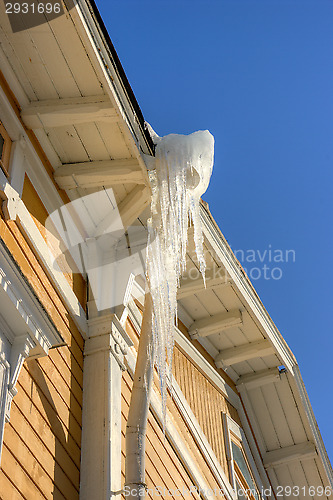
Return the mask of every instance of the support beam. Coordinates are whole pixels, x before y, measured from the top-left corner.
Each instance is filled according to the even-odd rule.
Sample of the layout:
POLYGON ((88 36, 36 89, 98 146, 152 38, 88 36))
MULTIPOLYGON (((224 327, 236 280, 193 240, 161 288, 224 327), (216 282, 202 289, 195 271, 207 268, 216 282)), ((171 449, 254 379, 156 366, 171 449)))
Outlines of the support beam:
POLYGON ((228 366, 244 361, 255 358, 262 357, 274 354, 274 348, 268 340, 261 340, 236 347, 220 351, 215 360, 216 365, 220 368, 223 368, 223 366, 228 366))
POLYGON ((118 184, 125 184, 129 183, 144 184, 144 180, 142 170, 137 159, 131 158, 126 159, 86 162, 82 163, 64 164, 55 171, 54 177, 60 188, 65 189, 73 189, 78 187, 82 188, 107 187, 118 184))
POLYGON ((262 370, 257 372, 244 375, 239 378, 236 383, 237 388, 240 392, 244 389, 253 389, 267 384, 276 382, 280 380, 279 372, 278 368, 270 368, 272 369, 262 370))
POLYGON ((120 203, 118 207, 120 215, 124 228, 128 228, 141 214, 145 208, 149 205, 150 201, 150 194, 148 189, 144 186, 138 185, 130 192, 124 200, 120 203))
POLYGON ((50 128, 93 122, 117 122, 119 119, 118 114, 107 96, 91 96, 89 97, 58 99, 33 102, 22 110, 21 116, 27 127, 31 129, 50 128))
MULTIPOLYGON (((137 185, 119 204, 117 208, 122 221, 123 227, 126 229, 134 222, 148 205, 150 201, 150 194, 148 189, 143 185, 137 185)), ((105 233, 110 226, 114 225, 115 217, 114 211, 111 211, 99 224, 96 229, 94 236, 96 237, 105 233)))
POLYGON ((307 459, 314 458, 317 456, 316 447, 312 442, 308 441, 303 443, 290 446, 267 452, 263 457, 263 461, 265 468, 277 467, 291 462, 307 459))
POLYGON ((190 296, 205 290, 206 289, 211 289, 217 287, 223 286, 230 285, 230 282, 226 276, 224 276, 213 278, 209 278, 209 276, 206 276, 206 288, 203 279, 201 276, 193 280, 189 275, 184 279, 182 280, 180 288, 178 289, 177 298, 180 299, 190 296))
POLYGON ((242 317, 241 312, 237 309, 224 313, 218 314, 214 316, 195 321, 189 329, 189 333, 192 338, 205 337, 222 331, 227 328, 238 325, 238 324, 242 324, 242 317))

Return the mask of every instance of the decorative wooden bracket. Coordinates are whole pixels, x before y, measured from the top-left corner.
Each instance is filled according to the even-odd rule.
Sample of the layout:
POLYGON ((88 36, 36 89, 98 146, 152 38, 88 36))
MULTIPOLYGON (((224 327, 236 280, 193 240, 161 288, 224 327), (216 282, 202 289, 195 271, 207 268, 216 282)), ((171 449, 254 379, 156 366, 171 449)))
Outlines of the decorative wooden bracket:
POLYGON ((16 383, 25 359, 29 357, 30 350, 35 346, 29 335, 22 335, 24 336, 16 337, 11 349, 10 362, 10 366, 8 386, 6 398, 5 409, 5 421, 9 423, 10 417, 10 413, 11 405, 13 397, 17 394, 16 383))

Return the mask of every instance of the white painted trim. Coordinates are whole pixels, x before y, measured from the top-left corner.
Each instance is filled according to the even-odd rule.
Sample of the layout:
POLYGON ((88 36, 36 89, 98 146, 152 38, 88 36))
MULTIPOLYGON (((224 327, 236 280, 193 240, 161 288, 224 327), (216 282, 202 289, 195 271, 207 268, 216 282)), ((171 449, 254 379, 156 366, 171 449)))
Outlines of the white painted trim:
POLYGON ((225 286, 230 286, 230 283, 225 276, 214 278, 210 278, 207 274, 204 282, 202 277, 192 280, 189 278, 183 278, 181 282, 180 287, 177 291, 177 299, 180 300, 187 297, 208 289, 221 288, 225 286))
MULTIPOLYGON (((25 135, 25 132, 17 116, 12 108, 11 104, 10 104, 4 91, 0 85, 1 122, 2 121, 12 141, 19 141, 20 137, 25 135)), ((1 47, 0 49, 0 55, 1 53, 1 47)))
POLYGON ((12 155, 10 169, 10 175, 12 179, 12 186, 17 192, 20 197, 22 193, 22 178, 26 172, 33 183, 46 209, 50 213, 64 204, 57 190, 39 157, 34 147, 30 141, 20 121, 11 106, 2 88, 0 86, 0 100, 1 116, 12 140, 18 143, 18 149, 20 149, 20 155, 16 158, 12 155), (18 162, 15 160, 21 160, 18 162))
POLYGON ((128 352, 128 347, 134 344, 120 324, 118 318, 112 314, 107 314, 89 319, 88 338, 85 343, 84 356, 83 387, 82 436, 80 486, 80 496, 81 500, 120 498, 121 494, 121 386, 122 370, 125 369, 124 357, 128 352))
POLYGON ((4 353, 0 353, 0 463, 1 465, 2 444, 3 446, 4 429, 6 414, 6 409, 7 395, 9 383, 10 371, 10 366, 8 362, 5 358, 4 353))
POLYGON ((130 300, 127 305, 127 311, 128 309, 127 317, 129 318, 133 325, 134 329, 138 332, 140 332, 141 328, 142 321, 142 317, 140 312, 134 301, 135 300, 130 300))
MULTIPOLYGON (((258 470, 250 448, 248 444, 246 436, 244 430, 228 415, 224 413, 223 418, 224 425, 226 426, 227 432, 227 437, 229 449, 230 457, 231 461, 230 461, 233 478, 234 485, 236 485, 235 478, 235 473, 233 463, 233 456, 232 452, 230 432, 231 432, 241 441, 245 455, 249 463, 250 468, 258 489, 261 494, 265 488, 258 470)), ((263 498, 266 498, 263 494, 263 498)))
POLYGON ((240 376, 236 382, 237 389, 240 391, 245 387, 248 391, 249 390, 260 387, 264 385, 277 382, 281 380, 277 366, 276 368, 272 368, 258 371, 258 372, 251 373, 240 376))
MULTIPOLYGON (((192 323, 193 325, 193 319, 188 313, 183 306, 181 302, 182 301, 178 301, 177 308, 177 315, 179 319, 185 326, 188 330, 190 327, 192 323)), ((198 337, 198 340, 201 344, 201 340, 206 340, 203 338, 198 337)), ((210 341, 208 342, 212 345, 210 341)))
POLYGON ((11 331, 7 323, 1 315, 0 316, 0 352, 4 352, 7 357, 5 358, 8 359, 10 350, 15 338, 15 335, 11 331))
POLYGON ((10 306, 15 313, 15 328, 10 329, 15 332, 15 336, 28 332, 36 345, 39 345, 42 350, 47 354, 50 347, 65 344, 63 339, 46 313, 36 296, 13 260, 1 239, 0 242, 0 291, 2 298, 2 303, 7 300, 7 307, 5 316, 7 323, 9 320, 10 306), (21 328, 20 333, 17 329, 21 328))
MULTIPOLYGON (((3 50, 0 46, 0 64, 1 70, 5 78, 16 98, 21 106, 25 106, 29 103, 29 99, 24 90, 21 84, 15 74, 8 60, 8 59, 3 50)), ((11 136, 11 132, 9 131, 9 132, 11 136)))
POLYGON ((24 181, 26 170, 26 162, 24 154, 24 149, 25 141, 22 137, 14 142, 13 140, 12 147, 10 163, 9 172, 11 180, 11 184, 20 197, 22 196, 24 181))
MULTIPOLYGON (((128 228, 141 214, 150 203, 150 193, 146 186, 141 184, 137 184, 131 191, 118 205, 119 214, 124 228, 128 228)), ((95 231, 98 232, 98 227, 95 231)))
POLYGON ((83 36, 87 42, 86 47, 91 58, 98 61, 98 71, 100 75, 107 83, 106 89, 112 103, 116 107, 123 119, 125 126, 122 128, 126 136, 130 141, 133 148, 133 152, 139 160, 146 178, 148 180, 146 165, 140 154, 140 151, 150 154, 145 137, 126 93, 123 85, 115 68, 108 48, 103 35, 99 28, 98 24, 86 0, 78 0, 77 4, 71 10, 70 15, 74 18, 75 24, 81 36, 83 36))
MULTIPOLYGON (((10 374, 6 397, 5 408, 5 421, 8 422, 10 421, 10 415, 11 405, 13 397, 17 394, 16 383, 18 379, 21 369, 26 358, 30 357, 30 353, 34 350, 35 343, 32 339, 29 334, 24 334, 20 336, 15 336, 14 342, 11 347, 9 362, 10 366, 10 374)), ((42 352, 43 355, 47 355, 47 352, 42 352)))
POLYGON ((262 458, 259 451, 250 426, 249 422, 242 405, 239 405, 238 412, 246 438, 257 468, 258 472, 260 476, 261 482, 265 489, 269 489, 271 485, 270 484, 268 476, 266 471, 263 465, 262 458))
MULTIPOLYGON (((235 490, 236 488, 235 475, 233 459, 231 444, 229 425, 228 415, 224 412, 222 412, 223 431, 224 441, 226 453, 227 461, 230 473, 231 479, 232 488, 235 490)), ((237 494, 236 497, 237 499, 237 494)))
MULTIPOLYGON (((252 406, 250 398, 246 389, 241 392, 241 398, 242 400, 252 426, 254 434, 260 450, 260 453, 263 454, 266 450, 266 445, 260 428, 257 419, 256 415, 252 406)), ((242 414, 242 407, 241 402, 238 409, 242 414)), ((245 414, 243 418, 243 423, 246 421, 245 414)))
POLYGON ((24 156, 25 154, 25 171, 33 185, 44 206, 49 214, 63 205, 64 203, 57 190, 53 182, 35 150, 27 137, 26 137, 21 140, 22 146, 25 142, 24 156))
POLYGON ((5 422, 10 422, 11 402, 17 393, 16 384, 24 362, 26 358, 34 358, 48 355, 49 350, 52 346, 63 345, 63 340, 50 320, 36 297, 17 267, 0 239, 0 337, 1 341, 0 346, 0 462, 5 422), (6 343, 2 342, 4 337, 8 339, 6 343))

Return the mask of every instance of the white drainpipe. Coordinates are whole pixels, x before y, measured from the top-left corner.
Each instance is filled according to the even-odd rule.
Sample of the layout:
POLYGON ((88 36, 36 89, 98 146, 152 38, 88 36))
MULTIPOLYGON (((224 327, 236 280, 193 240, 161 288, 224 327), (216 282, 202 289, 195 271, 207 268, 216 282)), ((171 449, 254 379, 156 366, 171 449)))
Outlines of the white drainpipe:
MULTIPOLYGON (((174 215, 184 220, 184 224, 180 223, 181 242, 178 238, 174 255, 185 260, 181 255, 182 246, 181 241, 187 241, 187 231, 183 230, 190 213, 193 221, 196 252, 204 274, 204 260, 199 210, 199 198, 207 189, 212 171, 214 152, 214 137, 207 131, 201 131, 185 136, 173 134, 161 138, 148 126, 149 131, 157 148, 156 153, 162 173, 160 180, 158 176, 152 177, 155 184, 155 194, 152 201, 152 219, 156 219, 156 226, 152 232, 153 237, 160 235, 161 247, 157 246, 159 252, 169 249, 170 234, 179 220, 174 221, 174 215), (166 217, 165 222, 161 212, 165 208, 161 200, 168 196, 172 210, 166 217), (176 183, 170 184, 169 191, 165 189, 165 181, 169 183, 171 175, 187 190, 182 197, 182 190, 175 187, 176 183), (179 203, 186 203, 185 212, 179 209, 179 203), (185 172, 187 176, 186 183, 184 180, 185 172)), ((152 322, 153 318, 153 301, 150 293, 146 293, 143 318, 126 431, 126 451, 125 496, 131 500, 145 499, 145 441, 150 398, 152 388, 154 367, 152 322)), ((177 263, 166 258, 164 254, 158 256, 164 261, 163 270, 147 266, 147 274, 158 276, 165 282, 166 289, 175 291, 179 275, 177 263), (172 271, 170 281, 167 271, 171 265, 172 271)), ((155 292, 154 300, 156 319, 165 313, 172 322, 173 315, 176 311, 175 294, 171 292, 171 298, 157 288, 155 292), (156 299, 159 303, 156 312, 156 299)), ((172 333, 165 327, 165 323, 157 321, 160 336, 167 340, 172 333)), ((156 159, 147 161, 147 170, 153 170, 156 159)), ((158 354, 166 365, 165 351, 163 346, 158 354)))
POLYGON ((153 307, 151 294, 147 293, 145 297, 145 303, 137 359, 132 390, 126 432, 126 450, 125 473, 125 486, 126 498, 133 500, 145 498, 145 441, 150 398, 153 380, 153 346, 152 325, 153 307))

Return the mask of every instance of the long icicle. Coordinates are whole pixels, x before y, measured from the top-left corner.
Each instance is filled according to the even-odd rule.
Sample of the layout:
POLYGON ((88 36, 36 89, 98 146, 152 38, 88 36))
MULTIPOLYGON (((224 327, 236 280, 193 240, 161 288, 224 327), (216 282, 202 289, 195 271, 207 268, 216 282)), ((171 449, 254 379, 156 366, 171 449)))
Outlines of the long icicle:
POLYGON ((173 333, 177 318, 177 291, 182 273, 186 270, 186 254, 189 217, 194 227, 194 237, 196 253, 203 280, 205 276, 205 261, 203 249, 203 240, 199 209, 200 197, 207 189, 212 171, 214 150, 214 137, 207 131, 200 131, 187 136, 173 134, 160 138, 151 129, 156 145, 156 168, 150 172, 152 191, 151 218, 148 222, 149 237, 147 255, 147 273, 149 277, 154 312, 153 329, 155 360, 159 374, 163 413, 163 419, 165 424, 167 390, 167 379, 171 378, 174 337, 173 333))

